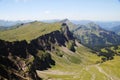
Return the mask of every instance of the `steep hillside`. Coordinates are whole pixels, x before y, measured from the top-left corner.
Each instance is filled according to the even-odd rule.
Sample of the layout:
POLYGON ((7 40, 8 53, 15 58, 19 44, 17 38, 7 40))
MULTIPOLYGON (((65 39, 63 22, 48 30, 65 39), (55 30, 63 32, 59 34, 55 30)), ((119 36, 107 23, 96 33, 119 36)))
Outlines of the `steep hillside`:
POLYGON ((27 23, 29 24, 24 24, 20 26, 17 28, 9 30, 4 31, 0 31, 0 39, 6 40, 9 41, 24 40, 30 41, 31 40, 45 34, 49 33, 53 31, 58 30, 60 29, 60 25, 62 24, 58 23, 49 23, 51 24, 47 23, 45 23, 34 21, 36 22, 27 23))
POLYGON ((113 32, 105 30, 101 28, 100 27, 99 25, 92 23, 91 23, 84 25, 80 25, 74 32, 74 34, 81 42, 83 44, 94 49, 96 49, 102 47, 113 45, 117 45, 120 44, 120 36, 119 36, 113 32))

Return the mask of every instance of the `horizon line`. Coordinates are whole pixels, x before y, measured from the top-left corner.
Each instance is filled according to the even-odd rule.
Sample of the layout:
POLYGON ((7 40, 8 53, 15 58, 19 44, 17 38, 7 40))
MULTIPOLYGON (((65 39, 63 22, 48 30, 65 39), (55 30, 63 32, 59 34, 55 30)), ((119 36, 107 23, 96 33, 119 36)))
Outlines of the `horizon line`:
POLYGON ((50 21, 55 20, 59 20, 59 21, 67 19, 71 21, 95 21, 100 22, 98 21, 103 22, 115 22, 120 21, 120 20, 94 20, 90 19, 92 20, 86 19, 71 19, 67 18, 59 19, 55 18, 57 19, 52 18, 54 19, 0 19, 0 20, 7 21, 45 21, 49 20, 50 21))

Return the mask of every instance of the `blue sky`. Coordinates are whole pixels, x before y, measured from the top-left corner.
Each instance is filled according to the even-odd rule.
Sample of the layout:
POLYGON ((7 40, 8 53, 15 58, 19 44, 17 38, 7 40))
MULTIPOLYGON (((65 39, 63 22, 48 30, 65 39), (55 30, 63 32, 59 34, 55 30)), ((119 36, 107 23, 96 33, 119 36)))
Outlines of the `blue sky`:
POLYGON ((58 19, 62 19, 67 18, 73 20, 89 20, 106 21, 120 21, 120 0, 0 0, 0 19, 11 20, 43 20, 58 19))

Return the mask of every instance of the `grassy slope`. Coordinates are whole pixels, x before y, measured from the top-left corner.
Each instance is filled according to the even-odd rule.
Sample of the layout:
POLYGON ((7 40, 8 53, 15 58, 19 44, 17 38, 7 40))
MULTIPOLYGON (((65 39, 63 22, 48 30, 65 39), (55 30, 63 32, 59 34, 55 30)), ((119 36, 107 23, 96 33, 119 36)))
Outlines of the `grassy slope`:
POLYGON ((56 30, 59 30, 60 26, 60 24, 59 23, 55 23, 51 24, 39 22, 31 22, 33 23, 26 24, 18 28, 10 30, 5 31, 1 31, 0 34, 0 39, 7 40, 8 41, 23 40, 24 40, 24 39, 28 41, 32 39, 36 39, 35 38, 47 33, 49 33, 56 30))
POLYGON ((75 53, 71 53, 73 52, 66 53, 66 51, 69 51, 64 48, 60 49, 61 53, 63 53, 63 57, 60 57, 55 54, 56 53, 51 53, 53 58, 56 62, 56 66, 54 66, 50 69, 45 71, 37 71, 39 76, 40 76, 46 80, 46 79, 59 80, 106 80, 108 77, 104 74, 100 72, 96 66, 97 65, 96 62, 101 60, 100 59, 100 58, 91 52, 92 51, 87 48, 83 46, 79 46, 81 47, 77 48, 77 52, 75 53))
POLYGON ((75 53, 71 53, 73 52, 66 53, 66 51, 69 51, 64 48, 61 49, 60 47, 60 50, 63 55, 63 57, 60 57, 55 54, 55 52, 53 53, 51 53, 53 58, 56 62, 56 66, 53 66, 52 68, 45 71, 37 71, 39 76, 41 76, 43 79, 48 80, 46 79, 59 80, 120 80, 120 76, 119 71, 120 73, 119 66, 120 68, 119 59, 120 61, 119 57, 115 57, 115 59, 101 64, 102 63, 95 63, 99 61, 100 61, 100 57, 99 57, 94 54, 87 48, 83 46, 79 46, 79 48, 77 48, 77 52, 75 53))
POLYGON ((110 75, 115 79, 113 80, 120 80, 120 57, 119 56, 115 56, 113 60, 110 60, 102 64, 101 67, 110 75))

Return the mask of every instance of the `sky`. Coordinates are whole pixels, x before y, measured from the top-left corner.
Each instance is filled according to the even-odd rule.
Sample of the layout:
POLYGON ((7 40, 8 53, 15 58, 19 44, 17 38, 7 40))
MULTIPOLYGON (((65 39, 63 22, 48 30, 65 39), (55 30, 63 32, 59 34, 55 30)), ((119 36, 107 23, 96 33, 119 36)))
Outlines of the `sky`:
POLYGON ((108 21, 120 21, 120 0, 0 0, 0 19, 9 20, 44 20, 59 19, 63 19, 67 18, 71 20, 85 20, 108 21))

